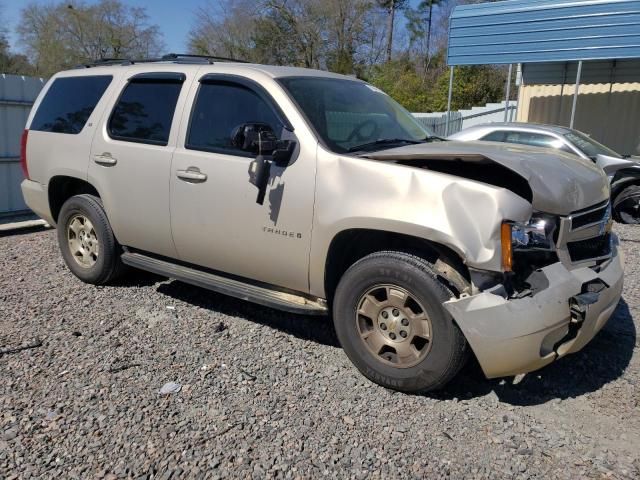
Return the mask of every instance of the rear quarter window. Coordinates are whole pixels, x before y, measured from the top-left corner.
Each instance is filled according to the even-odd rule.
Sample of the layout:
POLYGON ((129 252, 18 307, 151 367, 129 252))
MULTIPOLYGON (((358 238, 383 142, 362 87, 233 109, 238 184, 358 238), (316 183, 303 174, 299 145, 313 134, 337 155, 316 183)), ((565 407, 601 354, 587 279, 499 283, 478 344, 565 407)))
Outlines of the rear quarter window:
POLYGON ((86 76, 57 78, 51 85, 36 112, 30 126, 30 130, 70 134, 77 134, 81 132, 98 102, 111 82, 113 77, 104 75, 105 76, 86 76))

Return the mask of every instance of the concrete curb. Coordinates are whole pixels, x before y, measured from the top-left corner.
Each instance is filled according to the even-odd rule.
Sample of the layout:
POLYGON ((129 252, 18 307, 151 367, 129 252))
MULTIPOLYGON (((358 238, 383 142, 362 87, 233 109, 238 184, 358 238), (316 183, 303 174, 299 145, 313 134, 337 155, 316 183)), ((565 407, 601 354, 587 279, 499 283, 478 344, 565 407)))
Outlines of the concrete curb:
POLYGON ((52 228, 48 223, 41 219, 36 220, 32 220, 17 222, 10 223, 0 224, 0 233, 4 234, 22 230, 40 227, 45 228, 52 228))

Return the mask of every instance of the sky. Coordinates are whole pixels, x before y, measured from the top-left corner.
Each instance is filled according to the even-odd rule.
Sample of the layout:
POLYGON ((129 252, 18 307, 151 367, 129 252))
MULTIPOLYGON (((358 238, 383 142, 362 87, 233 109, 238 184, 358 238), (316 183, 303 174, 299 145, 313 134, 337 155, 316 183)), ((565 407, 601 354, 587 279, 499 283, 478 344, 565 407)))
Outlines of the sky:
MULTIPOLYGON (((127 5, 146 8, 146 12, 149 16, 149 23, 158 25, 162 33, 167 53, 187 53, 187 43, 188 33, 198 9, 207 5, 207 0, 122 0, 127 5)), ((3 15, 7 20, 5 27, 7 31, 12 50, 16 52, 20 51, 16 36, 15 29, 20 17, 20 12, 23 7, 32 2, 32 0, 0 0, 0 4, 3 15)), ((417 4, 419 0, 411 0, 410 4, 417 4)), ((95 0, 89 0, 88 3, 95 3, 95 0)), ((402 16, 398 19, 402 22, 402 16)), ((48 2, 52 0, 44 0, 48 2)))
MULTIPOLYGON (((199 7, 207 5, 207 0, 122 0, 125 4, 137 7, 145 7, 148 15, 150 24, 157 24, 162 32, 167 52, 181 53, 187 51, 186 42, 191 25, 199 7)), ((9 39, 13 50, 18 52, 19 48, 16 41, 15 28, 19 20, 21 9, 32 0, 0 0, 3 15, 8 21, 6 28, 9 34, 9 39)), ((87 3, 96 3, 92 0, 87 3)))

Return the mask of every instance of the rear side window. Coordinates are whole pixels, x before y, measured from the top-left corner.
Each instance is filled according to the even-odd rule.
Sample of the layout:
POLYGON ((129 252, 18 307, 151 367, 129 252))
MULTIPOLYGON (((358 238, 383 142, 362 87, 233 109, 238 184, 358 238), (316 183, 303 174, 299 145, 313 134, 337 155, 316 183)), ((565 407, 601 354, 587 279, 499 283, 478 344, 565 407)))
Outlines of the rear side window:
POLYGON ((239 84, 222 82, 220 83, 202 83, 199 89, 196 101, 192 112, 186 147, 190 149, 224 153, 241 156, 253 156, 247 152, 234 148, 231 144, 231 135, 235 128, 244 123, 267 123, 279 137, 283 126, 269 104, 259 95, 251 89, 239 84))
POLYGON ((570 153, 575 153, 565 144, 560 140, 549 135, 518 131, 495 131, 481 138, 481 140, 520 144, 532 146, 558 149, 570 153))
POLYGON ((481 138, 480 140, 487 141, 500 142, 504 142, 505 138, 506 132, 502 131, 495 131, 481 138))
POLYGON ((78 134, 83 128, 97 104, 112 80, 112 76, 81 76, 77 77, 57 78, 50 87, 35 114, 29 130, 71 134, 78 134))
POLYGON ((177 102, 182 86, 182 80, 177 80, 154 78, 142 78, 138 80, 134 78, 124 89, 113 111, 109 121, 108 130, 111 137, 118 140, 159 145, 167 145, 172 122, 177 102))

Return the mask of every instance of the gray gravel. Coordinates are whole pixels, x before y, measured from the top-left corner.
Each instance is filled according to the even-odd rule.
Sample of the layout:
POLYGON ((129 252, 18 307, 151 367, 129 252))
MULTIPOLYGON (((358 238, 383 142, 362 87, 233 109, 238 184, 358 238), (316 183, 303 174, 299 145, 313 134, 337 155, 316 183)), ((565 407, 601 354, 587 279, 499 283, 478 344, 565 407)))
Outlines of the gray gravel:
POLYGON ((54 230, 0 237, 0 478, 213 478, 222 476, 304 478, 328 475, 343 477, 562 478, 590 477, 633 478, 640 477, 640 364, 636 331, 640 317, 640 228, 617 226, 627 257, 627 277, 624 298, 607 326, 586 349, 522 379, 485 380, 472 362, 447 390, 431 396, 411 396, 384 390, 361 377, 338 347, 329 321, 284 314, 144 273, 136 273, 118 285, 98 288, 81 283, 66 270, 57 249, 54 230), (158 393, 168 382, 174 382, 173 393, 158 393))

